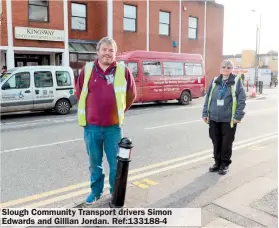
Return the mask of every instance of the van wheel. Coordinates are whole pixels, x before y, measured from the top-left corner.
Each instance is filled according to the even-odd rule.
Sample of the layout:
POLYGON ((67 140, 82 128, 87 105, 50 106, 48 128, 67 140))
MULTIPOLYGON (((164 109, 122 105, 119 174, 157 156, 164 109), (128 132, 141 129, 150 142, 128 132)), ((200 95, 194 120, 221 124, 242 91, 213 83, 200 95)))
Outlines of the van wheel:
POLYGON ((60 99, 62 100, 58 100, 55 106, 55 112, 61 115, 64 115, 69 113, 70 109, 70 105, 69 101, 65 99, 60 99))
POLYGON ((187 91, 183 91, 179 100, 179 103, 183 105, 188 105, 190 103, 191 97, 190 93, 187 91))

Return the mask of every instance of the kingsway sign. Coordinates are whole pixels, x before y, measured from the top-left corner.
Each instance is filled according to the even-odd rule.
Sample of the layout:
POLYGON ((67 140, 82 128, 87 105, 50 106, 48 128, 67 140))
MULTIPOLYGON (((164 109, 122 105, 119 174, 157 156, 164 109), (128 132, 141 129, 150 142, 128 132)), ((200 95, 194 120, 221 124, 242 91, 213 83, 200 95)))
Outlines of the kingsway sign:
POLYGON ((18 39, 37 40, 56 41, 64 41, 64 30, 59 30, 45 29, 39 28, 21 27, 15 27, 15 38, 18 39))

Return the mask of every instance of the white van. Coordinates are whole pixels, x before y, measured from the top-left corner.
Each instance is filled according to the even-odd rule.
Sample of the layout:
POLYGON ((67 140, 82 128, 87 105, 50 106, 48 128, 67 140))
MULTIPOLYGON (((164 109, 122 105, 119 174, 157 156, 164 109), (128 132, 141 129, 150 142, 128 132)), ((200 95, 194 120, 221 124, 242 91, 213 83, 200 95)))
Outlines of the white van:
POLYGON ((74 94, 74 75, 72 70, 70 67, 56 66, 28 66, 26 67, 19 67, 9 70, 2 75, 1 76, 1 113, 24 111, 54 110, 59 114, 64 115, 69 113, 71 107, 77 103, 77 100, 74 94))

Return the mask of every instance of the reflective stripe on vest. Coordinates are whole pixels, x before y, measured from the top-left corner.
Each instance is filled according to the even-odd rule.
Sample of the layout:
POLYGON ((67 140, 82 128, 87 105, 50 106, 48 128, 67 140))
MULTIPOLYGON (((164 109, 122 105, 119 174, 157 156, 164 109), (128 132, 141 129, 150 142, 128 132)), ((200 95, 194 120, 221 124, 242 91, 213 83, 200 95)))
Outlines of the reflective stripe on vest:
MULTIPOLYGON (((236 92, 236 86, 240 78, 239 76, 236 76, 234 80, 235 82, 235 84, 233 85, 231 85, 232 101, 233 99, 232 109, 232 113, 231 122, 230 124, 232 129, 234 126, 234 118, 237 106, 236 92)), ((211 89, 208 101, 208 105, 207 109, 208 113, 208 117, 210 120, 209 112, 212 98, 212 94, 215 88, 216 84, 216 82, 215 82, 218 77, 215 77, 212 83, 212 89, 211 89)))
MULTIPOLYGON (((119 121, 119 125, 122 125, 124 120, 124 112, 126 108, 126 100, 127 82, 125 76, 125 66, 117 63, 116 68, 114 83, 114 89, 116 100, 118 117, 119 121)), ((86 103, 88 92, 88 85, 92 72, 94 66, 94 62, 90 62, 85 65, 83 89, 82 89, 78 105, 78 119, 79 125, 83 127, 87 125, 86 116, 86 103)))

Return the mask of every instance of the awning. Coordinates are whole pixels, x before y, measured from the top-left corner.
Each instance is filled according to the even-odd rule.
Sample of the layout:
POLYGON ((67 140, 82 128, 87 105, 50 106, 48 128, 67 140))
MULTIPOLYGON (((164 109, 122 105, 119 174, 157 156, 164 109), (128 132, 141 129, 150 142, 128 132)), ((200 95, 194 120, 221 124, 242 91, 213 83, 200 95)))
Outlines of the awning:
POLYGON ((94 43, 77 42, 76 42, 69 42, 69 52, 72 53, 70 52, 79 53, 96 53, 96 44, 94 43))

